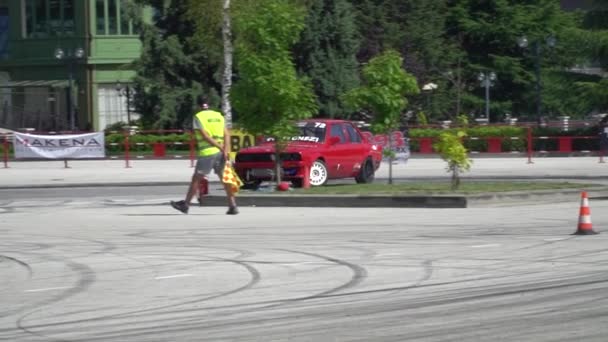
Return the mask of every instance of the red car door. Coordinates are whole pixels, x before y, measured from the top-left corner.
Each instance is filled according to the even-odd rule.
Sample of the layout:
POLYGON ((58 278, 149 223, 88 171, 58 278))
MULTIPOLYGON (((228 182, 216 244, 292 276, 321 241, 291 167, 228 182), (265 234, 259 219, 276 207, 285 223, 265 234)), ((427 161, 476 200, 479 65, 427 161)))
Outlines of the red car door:
POLYGON ((323 157, 325 157, 330 178, 339 178, 348 177, 353 166, 352 163, 352 151, 348 139, 348 137, 342 123, 336 122, 332 122, 328 130, 328 138, 326 142, 326 149, 323 157))
POLYGON ((352 161, 351 166, 352 164, 351 173, 353 176, 359 173, 360 168, 367 157, 368 153, 369 146, 363 143, 363 138, 358 130, 354 126, 352 123, 345 123, 344 126, 346 131, 348 135, 349 145, 349 153, 351 157, 352 161))

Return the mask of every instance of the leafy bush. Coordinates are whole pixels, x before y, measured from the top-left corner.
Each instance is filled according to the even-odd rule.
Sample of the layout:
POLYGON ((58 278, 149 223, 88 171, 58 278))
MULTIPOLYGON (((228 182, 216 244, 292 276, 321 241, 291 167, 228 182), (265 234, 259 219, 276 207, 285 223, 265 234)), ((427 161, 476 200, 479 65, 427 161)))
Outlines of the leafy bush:
POLYGON ((467 136, 464 130, 444 130, 440 135, 433 147, 447 163, 446 170, 452 173, 451 182, 451 190, 457 190, 460 184, 460 173, 470 170, 471 162, 468 156, 467 150, 461 141, 467 136))
MULTIPOLYGON (((190 150, 190 134, 186 133, 180 134, 173 133, 169 134, 135 134, 129 136, 129 150, 132 151, 145 153, 152 152, 155 144, 159 143, 164 144, 167 152, 181 152, 190 150)), ((125 149, 125 135, 122 133, 114 133, 105 135, 107 152, 113 154, 124 153, 125 149)))
POLYGON ((471 151, 488 152, 488 140, 484 138, 501 138, 501 151, 525 151, 526 147, 526 141, 527 129, 522 127, 510 126, 476 126, 474 127, 467 127, 447 129, 433 128, 413 128, 409 130, 411 139, 410 147, 413 152, 420 152, 419 140, 416 138, 433 138, 434 142, 444 132, 453 132, 460 131, 464 132, 463 141, 465 147, 471 151))

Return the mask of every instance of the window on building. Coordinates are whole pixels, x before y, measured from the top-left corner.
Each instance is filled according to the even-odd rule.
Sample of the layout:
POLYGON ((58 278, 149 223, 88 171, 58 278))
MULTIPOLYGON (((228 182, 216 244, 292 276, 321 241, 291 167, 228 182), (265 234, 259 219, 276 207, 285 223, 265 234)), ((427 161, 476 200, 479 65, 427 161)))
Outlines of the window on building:
POLYGON ((73 1, 64 1, 63 4, 63 19, 62 17, 63 27, 64 31, 73 34, 75 31, 75 14, 73 1))
POLYGON ((4 59, 8 58, 9 48, 9 12, 7 7, 0 7, 0 59, 4 59))
POLYGON ((106 1, 104 0, 96 0, 96 20, 97 34, 100 35, 105 35, 106 33, 106 23, 105 18, 106 8, 105 10, 106 1))
POLYGON ((25 36, 29 38, 73 35, 75 31, 74 16, 74 0, 26 0, 25 9, 25 36))
POLYGON ((108 11, 106 14, 107 21, 108 25, 108 34, 111 35, 117 35, 118 33, 118 23, 117 19, 118 15, 117 8, 116 4, 117 0, 109 0, 108 3, 108 11))
POLYGON ((134 26, 128 15, 128 8, 131 0, 96 0, 96 16, 97 35, 135 35, 139 33, 139 29, 134 26))

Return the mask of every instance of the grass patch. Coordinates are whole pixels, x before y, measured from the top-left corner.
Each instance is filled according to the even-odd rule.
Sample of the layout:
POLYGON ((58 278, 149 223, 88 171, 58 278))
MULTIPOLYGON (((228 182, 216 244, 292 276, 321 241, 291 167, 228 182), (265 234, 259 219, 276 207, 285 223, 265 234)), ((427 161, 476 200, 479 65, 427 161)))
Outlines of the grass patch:
POLYGON ((400 183, 389 185, 385 183, 359 184, 334 184, 306 189, 296 189, 289 193, 308 194, 392 194, 416 194, 423 193, 427 194, 431 193, 440 194, 469 194, 495 192, 526 191, 547 190, 574 189, 581 189, 600 186, 596 184, 591 184, 564 182, 530 182, 488 181, 463 181, 458 191, 451 191, 449 182, 422 182, 400 183))

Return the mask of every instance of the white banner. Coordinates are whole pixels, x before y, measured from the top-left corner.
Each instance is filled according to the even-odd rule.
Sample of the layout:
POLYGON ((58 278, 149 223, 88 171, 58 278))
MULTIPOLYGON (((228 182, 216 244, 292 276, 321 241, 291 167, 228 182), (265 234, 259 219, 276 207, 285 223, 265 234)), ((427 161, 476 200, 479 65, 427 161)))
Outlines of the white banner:
POLYGON ((26 134, 15 132, 14 146, 16 159, 33 158, 60 159, 105 158, 105 138, 103 132, 99 132, 83 134, 65 135, 38 135, 26 134))

